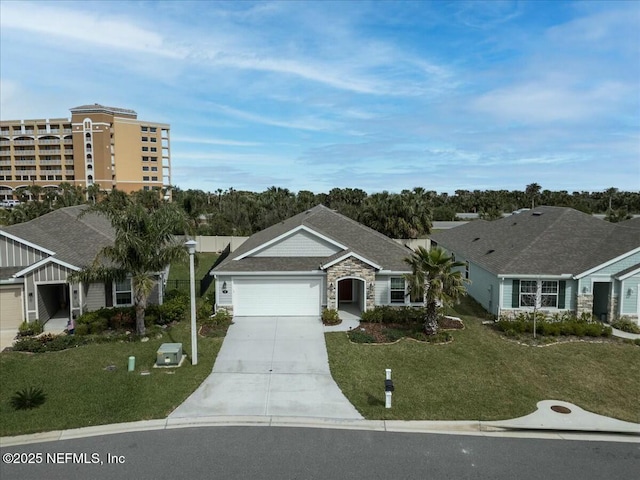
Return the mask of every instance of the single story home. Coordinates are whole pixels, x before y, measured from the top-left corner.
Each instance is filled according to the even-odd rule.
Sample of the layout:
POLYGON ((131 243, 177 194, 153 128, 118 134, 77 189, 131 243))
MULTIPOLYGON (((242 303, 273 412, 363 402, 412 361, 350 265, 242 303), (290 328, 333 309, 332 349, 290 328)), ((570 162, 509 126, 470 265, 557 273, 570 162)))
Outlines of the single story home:
MULTIPOLYGON (((45 322, 54 316, 67 318, 104 307, 133 305, 133 297, 130 279, 107 284, 99 282, 88 284, 68 282, 68 275, 90 265, 103 247, 113 243, 115 235, 109 220, 103 215, 93 212, 80 215, 88 206, 73 206, 59 209, 24 223, 0 227, 0 329, 17 329, 21 322, 38 320, 45 322)), ((155 303, 161 303, 161 281, 149 299, 155 303)))
POLYGON ((431 241, 454 255, 456 260, 465 262, 464 274, 472 282, 467 288, 470 295, 492 314, 502 316, 536 308, 551 313, 570 311, 577 314, 592 313, 598 319, 609 320, 625 316, 637 321, 640 309, 640 218, 618 223, 610 223, 570 208, 541 206, 494 221, 477 220, 453 229, 432 234, 431 241))
POLYGON ((239 316, 319 316, 324 308, 335 309, 349 308, 360 312, 371 309, 377 305, 408 305, 404 275, 411 272, 404 260, 412 254, 412 250, 379 233, 322 205, 319 205, 253 235, 234 251, 227 250, 210 272, 216 279, 216 308, 224 308, 239 316))

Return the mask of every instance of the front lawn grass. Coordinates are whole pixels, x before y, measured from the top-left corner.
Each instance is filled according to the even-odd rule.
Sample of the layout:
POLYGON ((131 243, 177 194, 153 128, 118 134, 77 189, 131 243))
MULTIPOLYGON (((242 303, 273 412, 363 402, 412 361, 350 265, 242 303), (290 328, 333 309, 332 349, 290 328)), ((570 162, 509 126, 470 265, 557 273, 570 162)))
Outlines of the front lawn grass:
POLYGON ((199 338, 198 366, 191 366, 191 347, 189 322, 181 322, 168 329, 160 339, 151 338, 148 342, 91 344, 63 351, 37 354, 6 352, 0 354, 0 436, 6 436, 89 426, 160 418, 164 418, 193 392, 211 372, 213 364, 224 338, 199 338), (183 343, 183 351, 189 355, 181 367, 173 369, 155 369, 156 351, 162 343, 183 343), (47 397, 43 405, 31 410, 14 410, 9 402, 14 393, 29 386, 42 387, 47 397), (127 372, 128 356, 136 356, 135 372, 127 372), (104 370, 111 365, 116 365, 115 371, 104 370), (150 375, 141 375, 141 371, 148 371, 150 375))
POLYGON ((467 301, 457 310, 465 324, 465 330, 452 331, 453 342, 445 345, 430 345, 405 339, 394 345, 367 345, 350 343, 345 333, 325 334, 332 375, 346 396, 366 419, 429 420, 493 420, 513 418, 534 412, 538 401, 548 399, 562 400, 573 403, 588 411, 633 422, 640 422, 640 347, 619 341, 594 343, 580 342, 558 344, 542 347, 528 347, 504 340, 497 332, 481 323, 478 311, 467 301), (384 409, 384 388, 385 368, 391 368, 395 389, 392 409, 384 409))
MULTIPOLYGON (((208 272, 219 256, 219 253, 209 252, 197 252, 195 255, 195 278, 199 280, 201 278, 208 272)), ((188 258, 180 262, 173 262, 170 268, 168 280, 189 280, 189 260, 188 258)))

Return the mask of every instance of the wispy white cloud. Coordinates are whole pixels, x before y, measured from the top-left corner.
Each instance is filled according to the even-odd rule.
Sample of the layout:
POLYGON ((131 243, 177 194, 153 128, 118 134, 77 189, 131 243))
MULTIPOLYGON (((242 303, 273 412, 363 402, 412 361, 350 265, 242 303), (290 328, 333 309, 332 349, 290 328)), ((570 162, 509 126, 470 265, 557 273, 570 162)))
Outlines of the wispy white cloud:
POLYGON ((173 136, 171 140, 173 144, 178 143, 195 144, 212 145, 235 146, 243 147, 254 146, 258 146, 263 144, 260 142, 251 142, 217 138, 211 137, 193 137, 177 136, 173 136))
POLYGON ((292 161, 285 156, 280 156, 270 153, 266 154, 254 153, 231 153, 223 151, 199 151, 191 152, 178 149, 172 152, 172 157, 181 161, 189 161, 191 167, 197 168, 213 164, 220 168, 226 168, 232 166, 235 168, 242 166, 247 167, 254 167, 256 166, 266 168, 279 167, 291 165, 292 161))
POLYGON ((122 50, 131 51, 170 57, 182 57, 185 52, 175 48, 168 48, 162 36, 150 28, 145 28, 134 23, 125 16, 121 15, 103 15, 80 9, 60 7, 54 3, 8 2, 2 2, 2 8, 0 18, 0 27, 4 29, 25 31, 49 37, 61 37, 78 42, 82 45, 97 45, 122 50))
POLYGON ((272 126, 293 129, 316 131, 328 130, 334 128, 338 125, 334 122, 309 116, 304 118, 298 118, 294 120, 279 120, 271 116, 266 116, 253 113, 225 105, 216 104, 212 104, 211 107, 227 115, 240 119, 255 123, 272 126))
POLYGON ((522 13, 522 7, 517 0, 460 0, 452 4, 456 8, 455 15, 456 20, 468 27, 479 29, 491 29, 518 18, 522 13))
POLYGON ((565 45, 576 45, 583 46, 588 43, 596 50, 613 48, 638 52, 640 48, 640 32, 637 27, 640 22, 640 9, 632 2, 615 2, 610 9, 599 9, 595 11, 589 11, 591 5, 587 2, 579 2, 574 6, 581 14, 575 18, 561 24, 550 27, 547 31, 546 35, 549 40, 560 42, 565 45))
POLYGON ((543 123, 561 121, 572 121, 579 122, 590 121, 594 116, 610 110, 613 104, 623 101, 633 94, 631 86, 616 82, 609 82, 588 88, 581 87, 576 85, 565 86, 556 81, 542 81, 509 86, 491 91, 475 99, 473 106, 478 110, 493 116, 526 124, 531 123, 543 123))
POLYGON ((624 188, 638 174, 639 42, 640 6, 631 2, 557 4, 553 2, 414 2, 335 2, 329 9, 325 2, 184 2, 118 3, 118 10, 108 2, 0 2, 0 111, 3 118, 67 117, 69 106, 97 102, 136 109, 143 118, 171 123, 173 176, 180 186, 262 189, 275 184, 295 190, 305 188, 320 191, 339 186, 394 190, 419 186, 443 192, 458 188, 521 188, 535 180, 546 188, 590 188, 599 182, 624 188))

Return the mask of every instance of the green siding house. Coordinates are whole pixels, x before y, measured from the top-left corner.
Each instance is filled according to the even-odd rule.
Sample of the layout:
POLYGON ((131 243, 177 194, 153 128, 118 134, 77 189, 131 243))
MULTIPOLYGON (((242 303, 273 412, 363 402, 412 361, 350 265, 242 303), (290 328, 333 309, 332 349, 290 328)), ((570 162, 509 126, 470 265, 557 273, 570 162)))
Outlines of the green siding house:
POLYGON ((592 313, 597 319, 608 320, 625 316, 638 322, 640 308, 638 291, 640 286, 640 218, 613 224, 569 208, 541 206, 494 221, 477 220, 452 229, 434 234, 430 240, 455 255, 456 260, 466 262, 465 275, 472 282, 468 287, 469 294, 493 315, 509 316, 522 311, 541 310, 551 314, 566 311, 592 313))

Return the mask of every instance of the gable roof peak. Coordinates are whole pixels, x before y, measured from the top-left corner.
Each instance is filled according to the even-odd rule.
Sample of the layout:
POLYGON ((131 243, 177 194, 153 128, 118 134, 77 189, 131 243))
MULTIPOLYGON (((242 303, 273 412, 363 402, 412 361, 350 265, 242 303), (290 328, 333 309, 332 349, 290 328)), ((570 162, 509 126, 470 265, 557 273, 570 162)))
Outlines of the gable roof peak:
MULTIPOLYGON (((274 241, 302 227, 335 244, 346 250, 352 251, 385 269, 396 271, 403 271, 407 269, 403 259, 408 255, 407 248, 382 234, 322 204, 318 204, 311 208, 254 234, 213 270, 223 271, 235 260, 244 261, 250 258, 251 254, 274 241)), ((237 269, 239 265, 234 265, 232 269, 237 269)), ((280 266, 274 263, 274 268, 280 266)))

